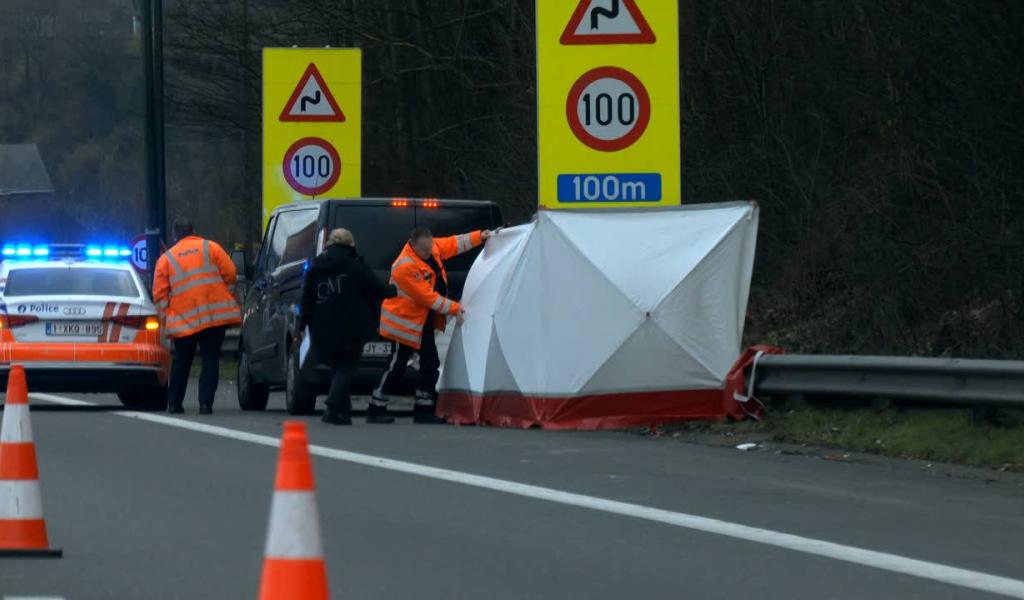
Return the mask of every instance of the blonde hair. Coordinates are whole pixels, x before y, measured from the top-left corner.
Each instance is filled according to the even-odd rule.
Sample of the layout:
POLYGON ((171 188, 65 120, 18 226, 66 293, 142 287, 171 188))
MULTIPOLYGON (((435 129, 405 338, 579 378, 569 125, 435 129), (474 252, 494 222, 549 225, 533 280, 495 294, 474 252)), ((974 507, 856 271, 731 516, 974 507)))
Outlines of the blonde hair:
POLYGON ((349 230, 342 228, 338 228, 331 231, 328 237, 328 245, 345 245, 355 247, 355 241, 352 234, 349 230))

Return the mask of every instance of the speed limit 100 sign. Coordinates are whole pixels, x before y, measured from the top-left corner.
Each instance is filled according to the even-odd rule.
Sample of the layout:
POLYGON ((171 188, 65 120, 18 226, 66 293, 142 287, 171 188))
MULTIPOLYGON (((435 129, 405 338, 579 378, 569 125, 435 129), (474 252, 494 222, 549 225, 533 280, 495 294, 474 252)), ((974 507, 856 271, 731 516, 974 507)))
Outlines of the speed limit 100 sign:
POLYGON ((357 197, 361 195, 361 50, 354 49, 264 48, 263 53, 263 208, 264 225, 276 206, 323 197, 357 197))
POLYGON ((680 134, 678 58, 678 2, 658 0, 537 0, 538 109, 538 180, 539 204, 548 208, 583 208, 664 205, 680 203, 680 134))
POLYGON ((303 194, 313 196, 321 195, 333 187, 341 175, 342 169, 341 159, 336 149, 326 140, 315 137, 299 139, 285 153, 282 167, 285 178, 293 189, 303 194))
POLYGON ((578 139, 591 148, 602 151, 617 151, 629 147, 644 134, 651 116, 651 105, 649 95, 640 80, 627 71, 614 67, 602 67, 586 72, 571 88, 566 104, 566 115, 571 129, 578 139))

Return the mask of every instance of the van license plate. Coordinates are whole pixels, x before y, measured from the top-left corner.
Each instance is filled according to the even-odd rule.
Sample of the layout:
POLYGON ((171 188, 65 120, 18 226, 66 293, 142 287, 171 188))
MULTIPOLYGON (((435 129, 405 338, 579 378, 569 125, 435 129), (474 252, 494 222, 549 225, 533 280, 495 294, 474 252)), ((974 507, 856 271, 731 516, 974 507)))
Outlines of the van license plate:
POLYGON ((366 356, 385 357, 390 355, 392 347, 390 342, 369 342, 364 345, 363 354, 366 356))
POLYGON ((101 335, 103 331, 103 324, 100 322, 88 321, 70 321, 66 322, 48 322, 46 325, 46 335, 53 336, 69 336, 88 337, 101 335))

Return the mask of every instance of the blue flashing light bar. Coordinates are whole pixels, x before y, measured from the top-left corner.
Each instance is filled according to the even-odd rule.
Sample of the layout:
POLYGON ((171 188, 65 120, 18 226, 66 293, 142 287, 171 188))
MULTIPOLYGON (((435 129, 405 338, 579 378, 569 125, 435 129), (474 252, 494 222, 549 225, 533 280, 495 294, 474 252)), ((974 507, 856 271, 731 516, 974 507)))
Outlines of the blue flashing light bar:
POLYGON ((61 259, 77 259, 124 260, 131 257, 133 251, 129 248, 122 246, 110 246, 62 244, 51 245, 45 244, 32 245, 21 243, 3 245, 0 249, 0 258, 7 259, 34 259, 38 260, 61 259))

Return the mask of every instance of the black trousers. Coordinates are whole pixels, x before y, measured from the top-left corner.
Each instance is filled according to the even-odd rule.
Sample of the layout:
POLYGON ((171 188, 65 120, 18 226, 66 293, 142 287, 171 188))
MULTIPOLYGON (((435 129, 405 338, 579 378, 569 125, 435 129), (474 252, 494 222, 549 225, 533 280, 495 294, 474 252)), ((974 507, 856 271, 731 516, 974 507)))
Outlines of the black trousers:
MULTIPOLYGON (((435 331, 431 325, 433 321, 428 319, 421 341, 421 348, 418 352, 419 356, 419 370, 416 385, 416 405, 434 407, 436 399, 436 386, 439 376, 440 362, 435 337, 435 331)), ((381 406, 386 406, 389 397, 395 394, 404 376, 409 361, 417 351, 412 347, 396 343, 380 383, 373 394, 372 403, 381 406)))
POLYGON ((352 376, 357 364, 348 360, 330 364, 332 371, 330 388, 325 403, 328 412, 332 414, 347 415, 351 414, 352 409, 351 400, 351 388, 352 376))
POLYGON ((218 384, 221 347, 225 336, 226 326, 208 328, 192 335, 174 339, 174 352, 168 394, 168 406, 181 406, 184 400, 192 364, 198 347, 201 356, 202 366, 199 381, 199 406, 212 406, 218 384))

